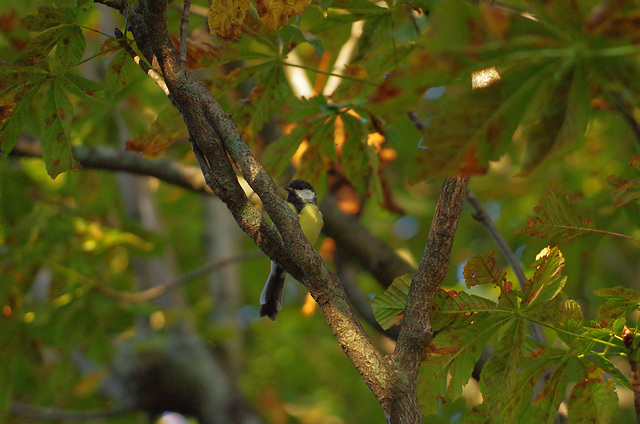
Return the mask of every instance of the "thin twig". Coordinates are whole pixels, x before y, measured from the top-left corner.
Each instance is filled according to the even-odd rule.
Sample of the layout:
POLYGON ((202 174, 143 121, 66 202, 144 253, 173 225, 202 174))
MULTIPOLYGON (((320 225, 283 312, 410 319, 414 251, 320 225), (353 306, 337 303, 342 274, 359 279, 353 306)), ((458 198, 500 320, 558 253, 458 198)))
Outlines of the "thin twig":
POLYGON ((178 287, 187 282, 223 267, 233 262, 252 259, 263 256, 263 252, 256 251, 240 254, 224 259, 206 264, 165 284, 155 286, 139 292, 131 293, 118 292, 96 285, 95 290, 113 299, 124 302, 135 303, 141 303, 158 297, 170 290, 178 287))
POLYGON ((187 59, 187 36, 190 12, 191 0, 184 0, 182 17, 180 29, 179 61, 179 66, 180 72, 185 72, 187 59))
POLYGON ((119 43, 132 58, 135 63, 163 90, 167 96, 171 96, 169 90, 165 82, 161 76, 156 72, 144 61, 140 57, 127 42, 125 38, 123 33, 117 28, 114 29, 114 34, 119 43))
POLYGON ((134 411, 133 407, 126 407, 114 409, 100 410, 90 410, 84 411, 45 407, 31 405, 20 402, 12 401, 10 407, 11 412, 16 415, 32 417, 39 420, 56 421, 81 421, 102 419, 120 416, 134 411))

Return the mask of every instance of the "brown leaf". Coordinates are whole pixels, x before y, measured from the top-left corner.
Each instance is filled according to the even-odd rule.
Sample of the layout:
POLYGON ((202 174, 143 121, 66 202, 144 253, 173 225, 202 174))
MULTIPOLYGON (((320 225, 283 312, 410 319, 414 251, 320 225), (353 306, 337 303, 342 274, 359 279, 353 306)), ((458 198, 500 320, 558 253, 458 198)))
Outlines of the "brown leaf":
POLYGON ((300 14, 306 9, 310 2, 309 0, 256 0, 256 8, 261 19, 265 26, 272 29, 278 29, 287 22, 290 17, 300 14))
MULTIPOLYGON (((202 41, 195 41, 187 39, 187 46, 186 69, 189 70, 195 70, 203 67, 202 62, 204 58, 215 57, 221 49, 210 43, 202 41)), ((180 41, 176 37, 172 36, 170 37, 177 51, 179 48, 180 41)))

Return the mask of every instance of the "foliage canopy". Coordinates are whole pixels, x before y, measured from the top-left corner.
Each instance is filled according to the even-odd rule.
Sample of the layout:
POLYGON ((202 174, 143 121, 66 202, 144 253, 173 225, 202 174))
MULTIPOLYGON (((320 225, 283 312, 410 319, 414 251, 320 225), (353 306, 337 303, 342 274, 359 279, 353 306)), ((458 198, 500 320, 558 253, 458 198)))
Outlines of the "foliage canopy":
MULTIPOLYGON (((486 204, 508 245, 515 246, 518 262, 533 264, 520 282, 467 208, 463 210, 447 276, 435 297, 430 322, 436 333, 420 369, 419 386, 423 413, 443 423, 465 410, 464 422, 554 422, 560 408, 574 421, 603 423, 631 417, 630 411, 618 405, 620 394, 632 392, 631 375, 637 372, 638 251, 640 239, 639 13, 640 7, 633 1, 467 2, 462 0, 374 2, 367 0, 257 1, 193 1, 186 39, 181 40, 182 4, 169 3, 167 24, 176 49, 185 48, 186 67, 206 83, 271 176, 282 183, 294 175, 312 182, 321 196, 335 197, 341 210, 354 215, 380 239, 416 264, 423 254, 428 224, 433 215, 436 185, 442 177, 471 176, 471 187, 486 204), (479 361, 483 364, 477 389, 484 401, 466 407, 464 391, 479 361), (488 345, 492 357, 482 358, 488 345)), ((200 236, 213 223, 204 221, 202 199, 174 185, 165 183, 151 190, 164 228, 152 227, 132 214, 121 178, 92 168, 139 171, 153 160, 162 165, 161 180, 172 181, 169 172, 195 165, 183 118, 144 69, 159 68, 129 32, 129 23, 106 6, 118 9, 125 17, 136 5, 127 1, 58 0, 51 2, 0 0, 0 275, 0 333, 5 341, 0 350, 0 409, 10 422, 27 422, 15 409, 15 402, 84 409, 102 407, 110 402, 103 389, 123 353, 119 341, 133 339, 134 351, 154 357, 156 345, 142 341, 140 321, 146 322, 152 333, 170 339, 170 327, 192 322, 199 336, 218 347, 242 340, 240 391, 275 422, 307 419, 315 412, 357 423, 380 420, 379 410, 348 403, 375 405, 308 302, 301 310, 311 315, 300 321, 296 307, 285 310, 276 327, 257 321, 255 306, 267 264, 242 268, 235 284, 242 286, 232 324, 211 318, 226 302, 202 277, 177 285, 185 303, 165 307, 153 297, 135 302, 123 295, 142 289, 137 263, 156 259, 177 264, 174 276, 207 262, 207 242, 200 236), (77 354, 93 365, 78 366, 77 354)), ((366 293, 379 293, 372 302, 378 323, 387 330, 401 322, 413 274, 402 275, 384 290, 361 268, 354 273, 366 293)), ((327 241, 321 250, 328 257, 336 252, 327 241)), ((137 422, 137 416, 121 416, 117 422, 137 422)), ((237 250, 251 250, 243 238, 237 250)))

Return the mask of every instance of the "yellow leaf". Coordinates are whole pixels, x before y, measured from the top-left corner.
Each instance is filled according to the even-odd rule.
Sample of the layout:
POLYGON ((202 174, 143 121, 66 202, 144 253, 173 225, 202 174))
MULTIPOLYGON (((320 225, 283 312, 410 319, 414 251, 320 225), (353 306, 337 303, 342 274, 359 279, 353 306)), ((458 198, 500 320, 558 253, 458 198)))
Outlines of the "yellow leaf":
POLYGON ((318 305, 317 304, 310 294, 307 294, 304 301, 301 311, 303 316, 312 316, 315 311, 318 305))
POLYGON ((105 378, 105 373, 101 370, 97 370, 83 376, 73 389, 74 395, 78 397, 85 397, 96 392, 100 384, 105 378))
POLYGON ((210 7, 208 18, 209 29, 211 34, 217 35, 226 40, 240 39, 241 25, 249 8, 250 0, 213 0, 210 7))
POLYGON ((277 29, 287 22, 290 17, 296 15, 300 14, 306 9, 310 2, 310 0, 256 0, 256 7, 259 15, 264 25, 272 29, 277 29))

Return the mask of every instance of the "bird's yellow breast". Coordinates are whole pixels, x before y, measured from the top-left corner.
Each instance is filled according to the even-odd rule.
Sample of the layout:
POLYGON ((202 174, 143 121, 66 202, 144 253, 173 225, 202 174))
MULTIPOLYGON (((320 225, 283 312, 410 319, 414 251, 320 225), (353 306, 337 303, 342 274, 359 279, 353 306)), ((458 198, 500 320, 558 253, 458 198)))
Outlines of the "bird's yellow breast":
MULTIPOLYGON (((322 214, 319 208, 316 204, 309 203, 304 206, 300 214, 297 215, 303 232, 311 245, 315 245, 323 226, 323 219, 322 214)), ((290 204, 289 205, 295 213, 295 207, 290 204)))

